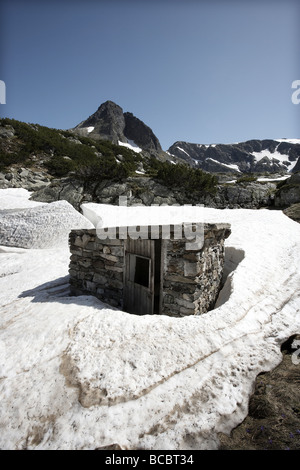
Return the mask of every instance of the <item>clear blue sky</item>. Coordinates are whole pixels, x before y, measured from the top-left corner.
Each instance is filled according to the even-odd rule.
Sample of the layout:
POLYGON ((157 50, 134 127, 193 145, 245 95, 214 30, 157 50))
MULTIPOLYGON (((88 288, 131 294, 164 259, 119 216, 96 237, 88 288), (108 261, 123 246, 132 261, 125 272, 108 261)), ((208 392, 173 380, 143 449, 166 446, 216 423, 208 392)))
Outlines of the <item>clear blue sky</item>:
POLYGON ((151 127, 165 150, 177 140, 201 143, 228 143, 257 138, 299 138, 300 105, 293 104, 291 100, 293 80, 300 80, 299 1, 293 0, 106 0, 0 0, 0 79, 6 82, 6 105, 0 104, 1 116, 62 129, 73 127, 93 113, 105 100, 112 100, 141 119, 151 127))

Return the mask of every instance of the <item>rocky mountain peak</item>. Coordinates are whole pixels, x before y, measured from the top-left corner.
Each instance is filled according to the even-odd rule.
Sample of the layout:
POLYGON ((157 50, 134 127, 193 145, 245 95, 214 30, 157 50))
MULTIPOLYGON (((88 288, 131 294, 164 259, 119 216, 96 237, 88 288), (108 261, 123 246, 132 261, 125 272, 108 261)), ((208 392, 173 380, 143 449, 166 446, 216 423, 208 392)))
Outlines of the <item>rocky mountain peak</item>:
POLYGON ((100 139, 109 140, 116 144, 120 141, 123 142, 128 142, 124 135, 125 121, 122 108, 113 102, 111 101, 106 101, 105 103, 101 104, 95 113, 79 124, 72 130, 80 135, 88 136, 95 139, 100 139))
POLYGON ((109 140, 115 144, 120 142, 125 143, 134 142, 134 144, 144 150, 151 152, 161 152, 162 149, 158 139, 150 128, 142 121, 129 112, 124 113, 122 108, 112 101, 108 100, 99 106, 96 112, 76 126, 72 131, 80 135, 87 136, 91 138, 109 140))

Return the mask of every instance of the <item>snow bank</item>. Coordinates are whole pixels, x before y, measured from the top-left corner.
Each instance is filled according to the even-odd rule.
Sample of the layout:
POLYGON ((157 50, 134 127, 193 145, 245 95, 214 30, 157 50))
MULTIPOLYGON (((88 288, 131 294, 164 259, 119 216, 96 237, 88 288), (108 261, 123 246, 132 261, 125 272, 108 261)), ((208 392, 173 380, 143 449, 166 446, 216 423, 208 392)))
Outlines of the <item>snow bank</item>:
POLYGON ((26 209, 10 211, 0 213, 0 245, 27 248, 44 248, 54 246, 60 243, 64 240, 68 240, 69 231, 73 228, 92 228, 93 226, 87 219, 78 212, 66 201, 59 201, 49 204, 45 204, 35 207, 26 209))
POLYGON ((6 189, 2 189, 0 192, 0 212, 3 210, 28 208, 40 206, 45 204, 45 203, 33 201, 29 200, 32 193, 25 189, 21 188, 10 188, 6 189))
POLYGON ((203 213, 204 207, 200 204, 196 206, 188 205, 178 206, 180 205, 164 206, 153 205, 146 207, 142 205, 137 205, 128 207, 122 204, 126 204, 128 198, 120 199, 120 205, 114 206, 104 204, 90 203, 85 203, 81 205, 81 209, 84 216, 96 227, 118 227, 134 225, 146 226, 164 224, 179 224, 185 222, 195 222, 203 220, 203 213))
MULTIPOLYGON (((246 417, 249 398, 257 373, 274 368, 281 359, 280 344, 291 335, 300 331, 300 225, 287 218, 281 211, 255 210, 221 210, 204 208, 200 221, 231 223, 232 233, 226 241, 227 259, 226 263, 227 279, 215 310, 197 317, 173 318, 156 315, 136 316, 113 309, 91 296, 69 297, 68 292, 68 251, 65 246, 40 250, 25 250, 0 247, 0 303, 1 307, 0 342, 0 395, 1 399, 0 418, 1 425, 0 444, 1 449, 93 449, 116 443, 127 449, 217 449, 219 432, 228 432, 246 417)), ((93 209, 93 214, 101 218, 104 225, 115 225, 117 215, 129 225, 140 224, 140 216, 149 221, 165 219, 167 208, 143 208, 143 215, 139 209, 102 206, 93 209)))

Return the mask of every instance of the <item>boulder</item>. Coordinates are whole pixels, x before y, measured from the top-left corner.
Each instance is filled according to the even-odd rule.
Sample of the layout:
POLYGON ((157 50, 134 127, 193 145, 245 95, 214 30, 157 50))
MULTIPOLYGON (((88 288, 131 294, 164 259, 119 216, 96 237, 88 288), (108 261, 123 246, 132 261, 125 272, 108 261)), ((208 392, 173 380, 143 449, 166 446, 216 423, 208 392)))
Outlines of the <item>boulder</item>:
POLYGON ((297 203, 300 203, 300 173, 295 173, 288 179, 284 183, 280 185, 275 195, 275 207, 288 207, 297 203))
POLYGON ((296 203, 287 208, 283 210, 284 214, 286 215, 293 220, 299 223, 300 223, 300 203, 296 203))

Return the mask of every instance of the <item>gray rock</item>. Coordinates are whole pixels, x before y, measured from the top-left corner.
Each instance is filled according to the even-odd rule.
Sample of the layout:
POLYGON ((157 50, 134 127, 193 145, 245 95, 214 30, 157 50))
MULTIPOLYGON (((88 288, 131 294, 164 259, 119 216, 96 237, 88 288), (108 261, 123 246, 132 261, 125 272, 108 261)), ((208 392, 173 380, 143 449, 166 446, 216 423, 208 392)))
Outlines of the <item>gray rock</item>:
POLYGON ((140 120, 131 113, 127 112, 124 113, 125 121, 125 126, 124 133, 128 140, 132 140, 140 147, 145 150, 156 152, 162 151, 162 149, 158 139, 154 134, 153 131, 140 120))
POLYGON ((24 168, 20 168, 17 173, 18 173, 21 178, 25 178, 29 176, 29 170, 24 168))
POLYGON ((9 125, 5 125, 4 127, 2 126, 0 126, 0 138, 10 138, 14 136, 15 132, 13 127, 9 125))
POLYGON ((13 178, 13 174, 11 173, 7 173, 6 175, 5 173, 5 178, 7 181, 11 181, 13 178))
POLYGON ((300 202, 300 173, 295 173, 280 186, 275 195, 275 207, 287 207, 300 202))
POLYGON ((81 183, 72 181, 70 178, 64 178, 60 180, 54 180, 50 185, 49 183, 45 186, 36 191, 31 197, 31 199, 36 201, 43 202, 48 202, 46 203, 62 200, 69 202, 75 209, 79 210, 84 198, 86 202, 90 202, 90 198, 83 194, 84 188, 81 183))
POLYGON ((148 177, 132 177, 127 179, 125 183, 112 183, 105 181, 97 185, 94 183, 86 187, 79 182, 76 182, 70 178, 65 178, 58 180, 53 180, 52 183, 38 191, 32 197, 31 199, 42 202, 50 202, 58 200, 66 200, 78 210, 83 202, 95 202, 97 203, 119 205, 119 196, 127 196, 127 206, 138 204, 142 205, 163 204, 167 205, 202 204, 208 207, 223 208, 256 208, 269 206, 273 204, 274 194, 277 186, 273 183, 249 183, 229 185, 219 185, 216 195, 205 194, 196 197, 176 190, 171 190, 168 188, 148 177))
POLYGON ((293 220, 299 223, 300 223, 300 203, 296 203, 287 208, 288 209, 283 210, 284 214, 286 215, 293 220))

